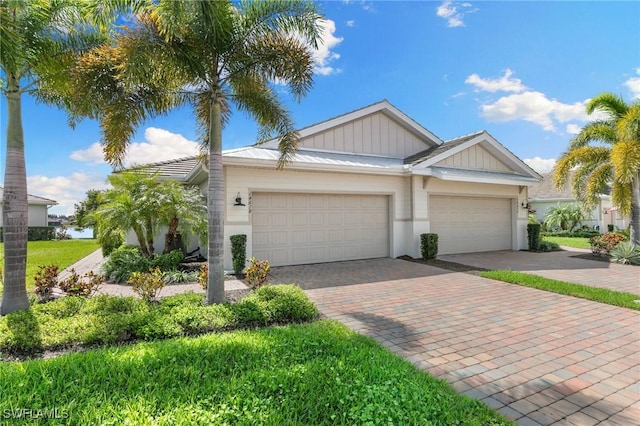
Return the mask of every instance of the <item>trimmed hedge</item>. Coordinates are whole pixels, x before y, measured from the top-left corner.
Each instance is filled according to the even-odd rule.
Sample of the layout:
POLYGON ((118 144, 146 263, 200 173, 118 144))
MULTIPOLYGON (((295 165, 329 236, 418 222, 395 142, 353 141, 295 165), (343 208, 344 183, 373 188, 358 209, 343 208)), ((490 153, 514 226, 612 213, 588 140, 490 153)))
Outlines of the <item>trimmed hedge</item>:
POLYGON ((233 265, 235 276, 239 278, 242 274, 242 272, 246 264, 246 246, 247 236, 244 234, 239 234, 230 236, 232 257, 233 261, 233 265))
POLYGON ((541 241, 542 240, 541 235, 541 225, 538 223, 530 223, 527 225, 528 245, 529 250, 535 251, 539 250, 541 241))
MULTIPOLYGON (((56 232, 55 227, 51 226, 39 226, 37 227, 28 227, 28 231, 27 238, 28 241, 39 241, 54 240, 56 236, 56 232)), ((3 227, 0 227, 0 242, 4 242, 3 235, 3 227)))
POLYGON ((435 259, 437 255, 438 251, 438 234, 433 233, 420 234, 421 244, 421 254, 423 259, 426 260, 435 259))
POLYGON ((600 232, 596 230, 580 230, 578 231, 572 231, 574 232, 569 231, 547 232, 542 233, 544 236, 557 237, 581 238, 588 238, 600 235, 600 232))

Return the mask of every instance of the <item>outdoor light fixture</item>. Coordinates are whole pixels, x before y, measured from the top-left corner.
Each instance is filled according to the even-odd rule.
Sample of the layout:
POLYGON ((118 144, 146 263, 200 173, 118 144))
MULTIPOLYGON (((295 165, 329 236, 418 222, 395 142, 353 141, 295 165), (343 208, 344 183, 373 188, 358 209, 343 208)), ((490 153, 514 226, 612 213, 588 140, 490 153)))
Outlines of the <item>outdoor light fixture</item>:
POLYGON ((521 204, 521 207, 524 209, 529 209, 529 204, 528 202, 524 202, 524 200, 521 204))
POLYGON ((235 203, 234 206, 244 206, 246 205, 242 203, 242 201, 240 193, 238 191, 237 196, 235 199, 235 203))

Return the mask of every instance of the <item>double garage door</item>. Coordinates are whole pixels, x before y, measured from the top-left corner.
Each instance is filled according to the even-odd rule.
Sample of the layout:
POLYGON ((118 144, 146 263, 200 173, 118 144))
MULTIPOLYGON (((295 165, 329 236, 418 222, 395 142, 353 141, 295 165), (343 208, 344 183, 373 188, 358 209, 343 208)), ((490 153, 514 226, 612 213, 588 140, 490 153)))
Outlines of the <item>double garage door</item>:
POLYGON ((463 253, 512 249, 512 203, 511 199, 470 197, 440 196, 431 196, 429 202, 430 210, 429 215, 431 233, 438 233, 439 249, 439 254, 463 253))
POLYGON ((389 212, 388 197, 379 195, 260 193, 253 193, 251 201, 252 219, 252 253, 256 258, 269 260, 271 266, 291 265, 384 257, 389 256, 389 212))

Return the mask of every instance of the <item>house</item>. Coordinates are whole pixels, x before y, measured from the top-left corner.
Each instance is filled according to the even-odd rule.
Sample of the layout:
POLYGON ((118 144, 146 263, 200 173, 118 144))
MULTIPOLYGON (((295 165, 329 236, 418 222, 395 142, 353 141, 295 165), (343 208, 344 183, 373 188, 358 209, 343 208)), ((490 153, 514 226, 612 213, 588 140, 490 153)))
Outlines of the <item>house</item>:
MULTIPOLYGON (((284 170, 275 170, 279 154, 276 141, 223 151, 227 201, 225 223, 225 267, 232 270, 229 237, 235 234, 247 234, 247 255, 268 260, 274 266, 409 255, 420 258, 420 234, 432 232, 439 234, 439 254, 502 250, 526 249, 527 199, 527 186, 538 182, 541 177, 488 133, 481 131, 444 142, 384 99, 371 105, 299 130, 300 139, 298 152, 284 170)), ((146 165, 163 176, 176 178, 185 184, 199 185, 206 194, 207 170, 194 156, 171 161, 146 165)))
MULTIPOLYGON (((529 208, 540 222, 544 222, 544 217, 548 210, 554 207, 569 205, 581 205, 576 199, 572 192, 570 183, 568 183, 560 190, 554 187, 552 173, 542 175, 543 179, 539 183, 529 186, 529 208)), ((612 225, 618 229, 626 229, 629 223, 630 219, 621 215, 617 208, 612 205, 611 198, 608 194, 601 194, 598 204, 592 209, 585 214, 585 220, 581 221, 584 226, 606 232, 609 226, 612 225)))
MULTIPOLYGON (((44 227, 48 226, 48 211, 49 207, 59 204, 55 201, 50 199, 28 194, 28 227, 44 227)), ((0 187, 0 205, 2 205, 3 195, 3 187, 0 187)), ((1 214, 0 217, 0 227, 3 226, 3 219, 1 214)))

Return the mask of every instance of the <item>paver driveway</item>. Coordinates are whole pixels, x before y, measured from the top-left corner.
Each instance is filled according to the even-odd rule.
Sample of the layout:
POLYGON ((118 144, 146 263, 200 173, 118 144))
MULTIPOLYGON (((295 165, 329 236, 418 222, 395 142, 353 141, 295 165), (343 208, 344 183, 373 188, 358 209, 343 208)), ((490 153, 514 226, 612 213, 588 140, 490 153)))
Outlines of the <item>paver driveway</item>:
POLYGON ((594 424, 629 425, 640 424, 640 339, 638 334, 639 312, 486 279, 395 259, 378 259, 301 267, 297 276, 295 267, 274 268, 274 275, 288 278, 288 282, 313 282, 307 292, 324 316, 339 320, 358 331, 371 336, 385 346, 432 374, 450 382, 460 391, 494 407, 521 425, 556 424, 590 425, 594 424), (332 265, 341 269, 343 278, 327 275, 332 265), (345 281, 353 284, 321 288, 323 284, 340 284, 345 281))

